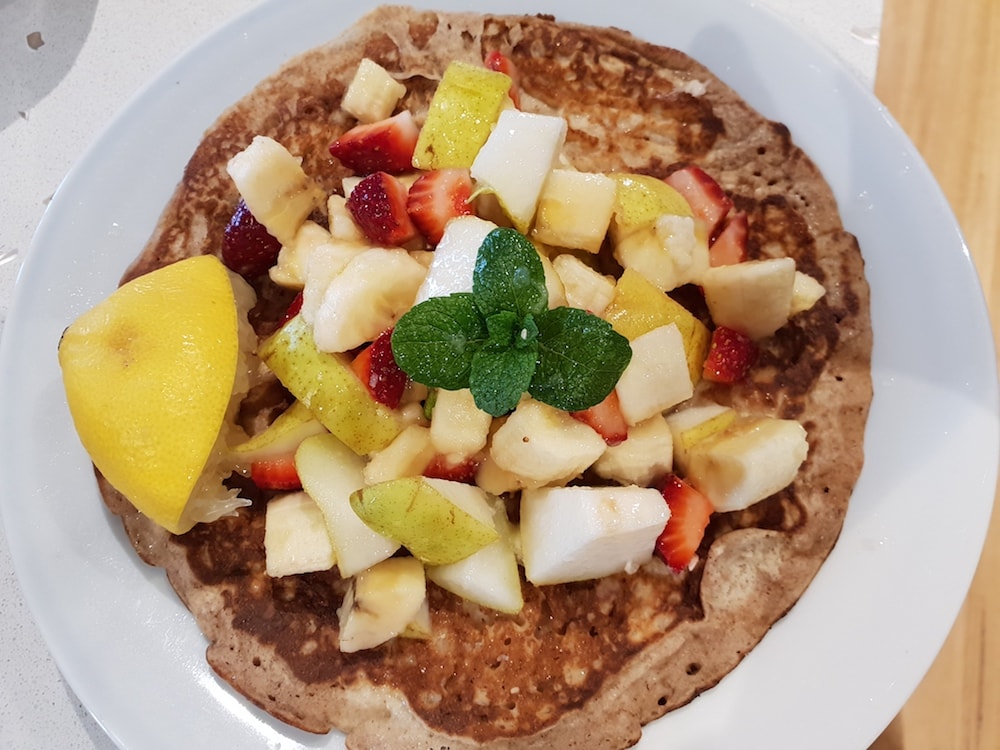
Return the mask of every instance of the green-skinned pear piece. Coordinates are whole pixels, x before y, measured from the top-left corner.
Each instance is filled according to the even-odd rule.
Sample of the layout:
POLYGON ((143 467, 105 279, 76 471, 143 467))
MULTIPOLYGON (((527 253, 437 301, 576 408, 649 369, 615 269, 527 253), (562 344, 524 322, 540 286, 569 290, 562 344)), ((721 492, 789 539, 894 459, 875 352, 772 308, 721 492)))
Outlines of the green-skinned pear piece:
POLYGON ((393 411, 374 400, 365 386, 353 372, 346 355, 323 353, 316 348, 309 326, 301 316, 296 316, 261 344, 258 354, 288 390, 311 411, 329 431, 360 456, 387 446, 402 428, 393 411))
POLYGON ((266 429, 233 448, 234 458, 239 462, 245 464, 256 460, 283 455, 293 452, 305 438, 326 432, 326 428, 318 421, 312 411, 300 401, 294 401, 292 405, 278 416, 266 429))
POLYGON ((414 555, 428 565, 444 565, 466 558, 499 538, 492 519, 492 512, 484 492, 477 487, 457 482, 419 477, 408 477, 379 483, 354 492, 351 496, 351 505, 359 517, 375 531, 398 541, 414 555))
POLYGON ((415 168, 427 170, 454 167, 468 168, 487 139, 502 109, 508 105, 511 79, 505 74, 489 70, 484 67, 456 61, 448 66, 435 92, 414 151, 413 164, 415 168))

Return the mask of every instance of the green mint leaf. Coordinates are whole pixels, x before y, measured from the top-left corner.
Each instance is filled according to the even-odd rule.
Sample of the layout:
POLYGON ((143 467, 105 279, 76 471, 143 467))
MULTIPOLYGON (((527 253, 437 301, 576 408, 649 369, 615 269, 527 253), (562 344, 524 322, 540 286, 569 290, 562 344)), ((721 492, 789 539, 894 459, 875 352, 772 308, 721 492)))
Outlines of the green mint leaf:
POLYGON ((488 233, 479 250, 473 272, 473 293, 478 307, 485 318, 502 311, 512 311, 521 321, 529 314, 537 315, 547 309, 548 299, 544 271, 536 249, 526 237, 515 230, 507 228, 498 228, 488 233))
POLYGON ((609 323, 581 309, 569 307, 558 307, 535 317, 538 327, 538 363, 527 391, 538 400, 566 411, 580 411, 601 402, 612 390, 631 358, 631 348, 627 339, 614 331, 609 323))
POLYGON ((491 344, 501 347, 510 347, 522 349, 534 345, 538 335, 538 328, 533 315, 528 314, 523 321, 517 319, 517 315, 510 311, 501 311, 488 317, 486 322, 491 344))
POLYGON ((399 367, 415 381, 428 386, 455 390, 468 387, 473 358, 475 354, 489 338, 486 324, 476 306, 472 294, 458 293, 445 297, 433 297, 413 307, 397 321, 391 339, 393 354, 399 367))
POLYGON ((530 384, 536 366, 537 346, 528 346, 521 348, 504 348, 489 344, 474 354, 469 381, 469 385, 477 407, 495 417, 503 416, 513 410, 530 384))

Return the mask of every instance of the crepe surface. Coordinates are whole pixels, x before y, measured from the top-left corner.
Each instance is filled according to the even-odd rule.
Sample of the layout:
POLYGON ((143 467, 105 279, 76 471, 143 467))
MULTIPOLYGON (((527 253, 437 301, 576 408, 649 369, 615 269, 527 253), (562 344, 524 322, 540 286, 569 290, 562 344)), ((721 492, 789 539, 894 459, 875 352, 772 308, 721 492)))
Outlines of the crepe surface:
MULTIPOLYGON (((142 517, 102 479, 101 488, 109 507, 122 518, 139 555, 162 568, 210 641, 207 657, 216 672, 251 701, 283 721, 312 732, 345 731, 349 748, 511 747, 616 748, 636 743, 644 724, 684 704, 725 677, 797 600, 835 544, 863 458, 863 433, 871 395, 868 291, 858 242, 843 229, 830 187, 783 126, 763 119, 708 70, 681 52, 647 44, 625 32, 556 22, 550 18, 435 13, 384 7, 363 18, 341 37, 295 59, 226 112, 206 133, 148 245, 126 278, 196 253, 216 253, 238 197, 224 167, 257 134, 270 135, 303 159, 304 170, 332 193, 347 173, 329 155, 328 144, 355 123, 338 105, 361 57, 373 58, 407 85, 403 103, 421 121, 438 79, 453 59, 480 64, 486 52, 500 49, 521 72, 522 109, 565 116, 570 124, 565 153, 579 170, 640 172, 662 177, 685 163, 696 163, 713 175, 750 219, 750 257, 789 256, 828 290, 824 298, 768 340, 750 380, 736 388, 705 388, 700 395, 755 413, 799 419, 809 432, 810 454, 793 485, 745 511, 713 517, 695 567, 681 577, 653 562, 635 574, 549 587, 524 586, 526 606, 518 616, 494 614, 429 585, 434 634, 429 641, 398 639, 378 649, 351 654, 339 652, 336 610, 347 587, 335 571, 274 579, 264 574, 263 497, 241 513, 174 538, 142 517)), ((273 330, 290 293, 260 281, 253 321, 262 336, 273 330)), ((262 387, 244 408, 247 423, 265 421, 288 402, 279 388, 262 387)))

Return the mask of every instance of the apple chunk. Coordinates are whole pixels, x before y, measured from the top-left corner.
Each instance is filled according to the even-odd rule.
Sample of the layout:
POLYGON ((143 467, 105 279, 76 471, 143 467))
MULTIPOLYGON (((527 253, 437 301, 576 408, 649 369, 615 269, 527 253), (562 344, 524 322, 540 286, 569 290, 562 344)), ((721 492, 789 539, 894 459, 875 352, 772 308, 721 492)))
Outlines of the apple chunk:
POLYGON ((652 557, 655 541, 666 525, 670 512, 659 490, 634 486, 624 487, 598 487, 568 486, 525 490, 522 495, 520 529, 525 575, 535 585, 544 585, 598 578, 623 571, 632 572, 652 557))

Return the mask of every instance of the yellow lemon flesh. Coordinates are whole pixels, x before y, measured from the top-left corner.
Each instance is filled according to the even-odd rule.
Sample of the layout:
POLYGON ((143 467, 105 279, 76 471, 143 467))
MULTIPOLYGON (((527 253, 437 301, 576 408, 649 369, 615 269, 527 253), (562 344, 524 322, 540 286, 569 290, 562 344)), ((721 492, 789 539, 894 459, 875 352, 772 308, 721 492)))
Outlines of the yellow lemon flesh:
POLYGON ((145 515, 175 534, 188 531, 195 521, 183 517, 185 507, 216 444, 232 393, 239 359, 238 313, 229 273, 215 256, 199 256, 174 263, 130 281, 72 323, 61 338, 58 352, 68 404, 80 439, 98 470, 145 515))

